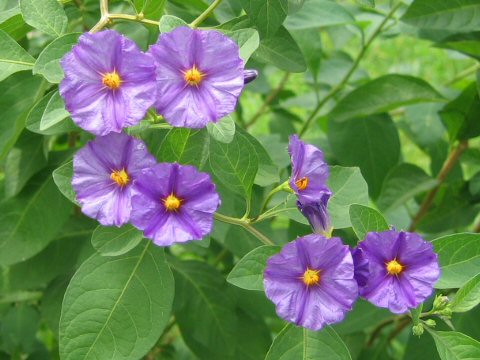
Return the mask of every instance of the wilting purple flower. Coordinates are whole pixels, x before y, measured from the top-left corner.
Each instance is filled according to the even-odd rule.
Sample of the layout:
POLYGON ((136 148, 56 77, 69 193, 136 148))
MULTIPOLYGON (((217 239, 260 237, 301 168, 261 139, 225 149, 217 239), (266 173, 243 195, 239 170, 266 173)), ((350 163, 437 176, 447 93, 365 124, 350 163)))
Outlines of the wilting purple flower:
POLYGON ((244 64, 239 55, 239 47, 235 42, 219 32, 214 30, 194 30, 187 27, 179 27, 168 33, 161 34, 156 44, 150 47, 149 51, 154 57, 157 69, 156 77, 159 95, 156 104, 157 111, 173 126, 196 128, 204 127, 210 122, 215 122, 234 111, 239 96, 244 86, 244 64))
POLYGON ((247 84, 255 80, 258 76, 258 71, 256 70, 250 69, 244 71, 244 84, 247 84))
POLYGON ((325 163, 322 151, 310 144, 306 144, 296 135, 290 136, 289 149, 292 165, 292 175, 289 182, 290 186, 293 190, 302 204, 320 202, 326 197, 331 197, 331 192, 326 184, 329 174, 328 165, 325 163))
POLYGON ((310 224, 312 228, 314 233, 320 234, 329 237, 331 236, 332 228, 327 210, 327 206, 330 195, 325 193, 320 201, 320 202, 307 203, 303 204, 299 201, 297 201, 297 206, 300 212, 306 217, 310 224))
POLYGON ((267 297, 276 305, 277 314, 282 318, 288 321, 312 330, 320 330, 324 325, 340 322, 351 308, 358 295, 357 283, 354 278, 354 268, 351 254, 347 246, 343 245, 339 238, 327 239, 320 235, 313 234, 299 238, 283 247, 280 253, 269 258, 264 275, 264 284, 267 297))
POLYGON ((353 260, 355 269, 354 270, 354 276, 358 284, 359 288, 365 286, 368 280, 369 272, 369 263, 366 257, 365 257, 361 248, 357 247, 357 248, 351 250, 353 260))
POLYGON ((156 245, 165 246, 178 242, 185 242, 191 240, 199 240, 212 231, 214 213, 220 205, 220 199, 214 184, 208 174, 199 172, 194 166, 183 166, 176 163, 161 163, 152 168, 144 170, 135 183, 132 199, 132 215, 131 220, 132 224, 144 232, 145 236, 153 240, 156 245))
POLYGON ((129 221, 131 212, 131 188, 141 170, 156 165, 156 160, 148 151, 144 143, 140 140, 122 133, 112 133, 98 138, 86 144, 84 148, 78 151, 73 160, 73 168, 74 172, 72 186, 76 193, 76 198, 82 207, 82 212, 88 216, 96 219, 103 225, 110 225, 121 226, 129 221))
POLYGON ((151 56, 141 52, 133 41, 112 30, 106 30, 94 34, 86 33, 80 36, 79 43, 60 60, 65 76, 60 85, 60 93, 64 99, 67 110, 71 113, 73 121, 83 129, 97 135, 105 135, 111 132, 121 132, 122 128, 134 125, 141 121, 150 107, 154 104, 156 97, 155 66, 151 56))
POLYGON ((417 233, 401 232, 391 230, 382 232, 370 232, 358 246, 368 263, 368 274, 365 285, 359 282, 360 287, 359 291, 361 296, 377 306, 387 308, 394 313, 400 314, 406 312, 410 308, 415 308, 432 294, 434 283, 438 280, 440 273, 437 254, 433 250, 431 243, 424 241, 417 233))

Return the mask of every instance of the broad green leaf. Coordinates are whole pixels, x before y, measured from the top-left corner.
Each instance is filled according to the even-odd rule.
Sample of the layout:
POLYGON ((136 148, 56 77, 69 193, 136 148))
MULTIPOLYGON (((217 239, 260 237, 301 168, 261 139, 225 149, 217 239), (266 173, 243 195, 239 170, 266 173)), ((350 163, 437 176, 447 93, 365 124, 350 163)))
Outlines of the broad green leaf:
MULTIPOLYGON (((52 115, 57 115, 60 113, 57 111, 52 114, 48 115, 47 112, 47 106, 54 95, 58 97, 58 91, 52 91, 46 95, 32 107, 26 119, 26 125, 27 129, 33 132, 44 135, 55 135, 77 130, 78 129, 71 119, 72 118, 68 118, 63 121, 58 122, 54 125, 50 127, 45 130, 40 130, 41 122, 45 114, 46 117, 52 117, 52 115)), ((51 105, 50 110, 54 109, 53 105, 51 105)), ((58 104, 58 100, 54 102, 58 104)))
POLYGON ((53 179, 60 192, 69 200, 73 203, 78 205, 75 192, 72 187, 73 169, 73 161, 69 161, 53 171, 53 179))
POLYGON ((374 209, 364 205, 352 204, 349 210, 350 218, 352 225, 354 231, 360 241, 364 239, 366 234, 369 232, 379 232, 389 230, 388 224, 384 218, 381 213, 374 209))
POLYGON ((285 22, 285 27, 290 30, 310 29, 335 25, 340 25, 354 22, 355 20, 353 16, 342 6, 334 2, 327 0, 308 0, 298 12, 288 16, 285 22))
POLYGON ((209 159, 209 164, 216 178, 231 191, 244 197, 249 198, 254 180, 258 169, 258 158, 256 154, 255 149, 245 134, 237 131, 232 141, 228 144, 221 143, 212 139, 210 142, 209 159))
POLYGON ((462 333, 453 331, 437 331, 429 330, 429 332, 432 336, 436 344, 438 353, 442 360, 472 360, 480 358, 480 342, 462 333))
POLYGON ((194 165, 201 169, 204 165, 208 156, 209 143, 214 141, 211 141, 207 131, 182 128, 175 128, 169 131, 161 145, 154 154, 161 162, 177 162, 184 165, 194 165))
POLYGON ((69 216, 71 206, 58 191, 51 176, 46 172, 42 172, 35 176, 18 196, 0 203, 0 265, 8 265, 23 261, 35 255, 47 246, 53 239, 69 216))
POLYGON ((328 185, 333 194, 328 204, 328 209, 333 227, 336 229, 351 227, 349 212, 350 205, 354 204, 367 205, 368 203, 368 188, 366 182, 362 176, 359 168, 353 167, 348 168, 346 167, 334 166, 330 168, 330 176, 328 180, 328 185))
POLYGON ((102 256, 117 256, 125 254, 137 246, 143 238, 142 232, 130 225, 126 225, 120 228, 114 227, 107 227, 99 225, 95 230, 91 239, 92 245, 102 256))
POLYGON ((138 13, 142 13, 146 16, 144 17, 155 20, 159 19, 164 10, 167 0, 134 0, 135 9, 138 13))
POLYGON ((7 10, 0 12, 0 29, 17 41, 25 37, 25 36, 32 28, 26 24, 21 14, 20 9, 17 1, 15 6, 7 10))
POLYGON ((36 60, 12 38, 8 34, 1 30, 0 31, 0 81, 17 72, 24 70, 31 70, 36 60))
POLYGON ((6 197, 12 197, 19 193, 31 177, 37 172, 47 165, 47 161, 45 151, 45 138, 27 131, 24 131, 15 145, 10 151, 6 158, 5 165, 5 191, 6 197))
POLYGON ((360 86, 351 92, 340 101, 328 116, 335 121, 340 122, 354 118, 359 118, 378 113, 386 112, 405 105, 423 102, 434 102, 443 101, 442 96, 424 80, 410 76, 405 75, 389 74, 380 77, 365 84, 360 86))
POLYGON ((54 37, 58 37, 64 34, 67 28, 68 23, 68 19, 60 3, 55 0, 20 0, 20 9, 25 22, 37 29, 45 33, 54 37))
POLYGON ((377 307, 365 300, 359 299, 354 305, 353 310, 347 313, 345 320, 332 326, 341 336, 348 334, 365 331, 366 328, 373 327, 380 322, 393 316, 387 309, 377 307))
POLYGON ((241 0, 242 5, 250 19, 257 28, 262 38, 272 37, 280 27, 287 16, 288 8, 288 0, 241 0))
POLYGON ((2 327, 0 327, 0 337, 3 341, 3 347, 12 354, 21 352, 26 353, 34 352, 33 351, 37 342, 36 333, 38 330, 40 322, 40 316, 38 312, 34 307, 24 304, 17 307, 11 307, 7 314, 2 319, 2 327))
POLYGON ((267 63, 272 64, 283 70, 291 72, 304 72, 306 69, 306 63, 302 53, 295 41, 289 33, 284 27, 281 27, 275 36, 267 38, 261 40, 259 48, 254 54, 254 59, 267 63))
POLYGON ((218 360, 231 358, 235 349, 237 325, 234 300, 229 293, 224 277, 215 269, 204 263, 193 261, 180 261, 172 259, 169 263, 174 273, 176 286, 175 299, 175 316, 183 338, 191 350, 202 359, 218 360))
POLYGON ((431 241, 438 255, 441 268, 441 278, 434 286, 439 289, 458 288, 462 286, 473 277, 479 273, 480 265, 480 234, 465 233, 449 235, 431 241))
POLYGON ((70 114, 65 108, 65 104, 63 99, 57 90, 50 99, 41 118, 39 130, 43 132, 57 125, 65 120, 69 118, 70 114))
POLYGON ((61 313, 62 301, 71 277, 71 275, 65 275, 60 277, 59 277, 50 283, 48 287, 45 289, 40 308, 42 318, 54 333, 58 337, 59 329, 59 325, 61 313))
POLYGON ((431 189, 436 186, 437 180, 430 177, 420 168, 412 164, 402 163, 391 170, 384 181, 380 195, 377 200, 377 205, 382 211, 387 212, 397 208, 415 196, 431 189))
POLYGON ((0 83, 0 94, 3 94, 0 98, 0 111, 2 118, 0 122, 0 161, 5 157, 20 135, 25 125, 25 120, 29 108, 37 99, 43 91, 41 79, 34 77, 28 72, 21 72, 11 76, 0 83))
POLYGON ((210 135, 216 140, 223 143, 229 143, 233 140, 235 132, 235 122, 232 116, 228 115, 223 118, 216 123, 211 123, 207 124, 207 130, 210 135))
POLYGON ((235 41, 238 45, 240 49, 240 56, 244 61, 246 63, 254 52, 258 49, 260 42, 259 34, 256 30, 252 29, 242 29, 234 31, 226 31, 223 33, 235 41))
POLYGON ((472 57, 480 61, 480 42, 479 44, 480 36, 480 32, 473 32, 471 33, 464 33, 456 34, 445 39, 442 42, 435 44, 437 47, 442 48, 454 50, 462 53, 472 57))
POLYGON ((262 246, 253 250, 243 257, 235 266, 228 275, 227 280, 230 283, 238 287, 248 290, 257 290, 262 291, 264 290, 263 283, 263 275, 265 268, 267 259, 280 251, 280 247, 276 246, 262 246))
POLYGON ((183 20, 177 17, 170 15, 165 15, 160 18, 159 25, 159 29, 161 33, 164 33, 169 32, 178 27, 184 26, 188 26, 188 24, 183 20))
POLYGON ((82 264, 70 282, 64 297, 60 322, 60 357, 65 360, 74 359, 137 359, 143 357, 157 341, 169 319, 174 293, 174 286, 171 272, 165 261, 163 249, 145 241, 143 245, 119 257, 104 257, 96 253, 82 264))
POLYGON ((375 7, 375 0, 356 0, 358 4, 371 7, 375 7))
POLYGON ((319 331, 315 332, 290 324, 283 328, 274 340, 265 360, 303 360, 316 359, 343 360, 352 360, 350 354, 345 344, 335 331, 330 327, 326 327, 319 331))
POLYGON ((39 74, 43 76, 51 83, 58 84, 64 77, 63 71, 60 65, 60 61, 63 56, 72 49, 72 48, 78 41, 80 33, 70 33, 57 38, 44 48, 37 59, 33 68, 33 74, 39 74))
POLYGON ((407 23, 422 28, 448 30, 453 30, 461 32, 465 32, 479 29, 478 24, 480 21, 480 3, 476 0, 437 1, 434 5, 430 0, 414 0, 401 19, 407 23))
POLYGON ((480 303, 480 272, 476 276, 471 279, 460 288, 456 294, 451 304, 453 312, 465 312, 470 310, 476 306, 480 303))
POLYGON ((232 359, 245 360, 251 360, 264 359, 272 340, 271 339, 270 330, 262 319, 242 311, 237 310, 237 315, 238 321, 236 333, 236 343, 235 352, 232 359))
POLYGON ((374 198, 378 197, 382 187, 383 182, 389 171, 398 163, 400 155, 400 141, 397 129, 392 119, 386 114, 382 114, 363 118, 356 118, 341 122, 334 117, 330 119, 329 124, 328 139, 334 153, 341 165, 348 166, 359 166, 363 175, 369 186, 369 193, 374 198))

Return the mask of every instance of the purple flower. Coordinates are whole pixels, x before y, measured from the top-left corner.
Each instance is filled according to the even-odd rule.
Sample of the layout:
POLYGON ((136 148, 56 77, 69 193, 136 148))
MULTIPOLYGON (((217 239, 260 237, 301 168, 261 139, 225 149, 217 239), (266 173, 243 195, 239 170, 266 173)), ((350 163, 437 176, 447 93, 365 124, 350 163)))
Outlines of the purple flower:
POLYGON ((325 193, 322 198, 320 202, 316 202, 303 204, 299 201, 297 201, 297 206, 300 212, 306 217, 310 224, 313 230, 313 232, 318 234, 323 235, 329 238, 332 232, 332 228, 327 210, 327 205, 330 195, 325 193))
POLYGON ((322 151, 310 144, 306 144, 296 135, 291 135, 289 145, 289 152, 292 163, 292 175, 289 182, 290 186, 297 196, 299 201, 303 204, 310 203, 321 203, 325 197, 331 197, 331 192, 326 184, 329 174, 328 165, 325 163, 322 151))
POLYGON ((358 284, 359 288, 364 287, 368 281, 369 271, 369 263, 367 259, 364 255, 363 250, 358 247, 351 250, 353 260, 355 269, 354 270, 354 276, 358 284))
POLYGON ((148 109, 153 106, 156 98, 155 68, 153 60, 149 55, 142 53, 133 41, 112 30, 108 30, 92 34, 86 33, 81 36, 77 45, 62 58, 61 63, 65 76, 60 85, 60 93, 64 99, 67 110, 71 113, 73 121, 83 129, 97 135, 105 135, 111 132, 121 132, 122 128, 137 124, 143 119, 148 109))
POLYGON ((131 205, 131 188, 141 170, 156 165, 156 160, 148 151, 144 143, 140 140, 122 133, 111 133, 108 135, 97 138, 78 151, 73 160, 73 167, 74 173, 72 183, 73 188, 82 207, 82 212, 88 216, 96 219, 103 225, 111 225, 120 226, 130 221, 131 205))
MULTIPOLYGON (((410 308, 415 308, 432 294, 434 283, 438 280, 440 273, 437 254, 433 252, 433 247, 430 243, 425 241, 416 233, 402 232, 392 230, 381 232, 370 232, 358 247, 368 263, 368 275, 364 282, 359 282, 361 296, 377 306, 387 308, 392 312, 398 314, 406 312, 410 308)), ((361 257, 357 258, 356 266, 364 267, 364 260, 359 261, 361 257)))
POLYGON ((143 171, 135 184, 132 199, 132 214, 131 221, 134 226, 143 231, 145 236, 153 240, 156 245, 165 246, 178 242, 185 242, 191 240, 200 240, 212 231, 214 213, 220 205, 220 199, 214 184, 208 174, 199 172, 194 166, 183 166, 176 163, 162 163, 143 171))
POLYGON ((282 251, 268 259, 264 277, 264 284, 267 296, 276 306, 277 314, 284 319, 311 330, 319 330, 325 325, 342 321, 346 313, 350 310, 358 295, 357 283, 354 278, 354 268, 351 254, 347 246, 343 245, 339 238, 327 239, 320 235, 313 234, 299 238, 283 247, 282 251))
POLYGON ((226 36, 217 31, 211 30, 194 30, 187 27, 179 27, 168 33, 162 34, 155 45, 151 46, 149 51, 154 57, 157 69, 156 77, 159 96, 156 103, 157 110, 171 125, 179 127, 200 128, 204 127, 210 122, 215 122, 234 111, 239 96, 244 86, 244 64, 239 55, 239 48, 237 44, 226 36))

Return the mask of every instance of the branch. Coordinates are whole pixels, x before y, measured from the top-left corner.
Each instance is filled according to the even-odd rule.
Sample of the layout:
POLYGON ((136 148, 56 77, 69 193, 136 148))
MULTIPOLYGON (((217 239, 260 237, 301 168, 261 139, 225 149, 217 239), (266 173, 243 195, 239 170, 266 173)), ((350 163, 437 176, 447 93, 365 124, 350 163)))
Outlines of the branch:
POLYGON ((227 216, 217 213, 215 213, 215 219, 219 221, 239 226, 243 227, 246 230, 256 237, 262 242, 266 245, 275 245, 274 242, 251 225, 249 219, 240 219, 227 216))
POLYGON ((215 0, 209 7, 190 24, 190 27, 195 28, 199 26, 202 22, 210 16, 210 15, 221 2, 223 0, 215 0))

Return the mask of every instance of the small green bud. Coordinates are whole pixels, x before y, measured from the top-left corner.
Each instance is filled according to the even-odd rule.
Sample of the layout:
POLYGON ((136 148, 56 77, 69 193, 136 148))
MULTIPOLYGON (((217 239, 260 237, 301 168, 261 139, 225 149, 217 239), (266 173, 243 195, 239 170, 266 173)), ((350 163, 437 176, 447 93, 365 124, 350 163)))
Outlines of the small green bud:
POLYGON ((445 308, 439 311, 437 311, 437 314, 441 315, 447 318, 450 318, 452 315, 452 310, 450 305, 445 308))
POLYGON ((419 336, 420 337, 424 332, 424 328, 422 324, 417 324, 412 327, 412 331, 415 336, 419 336))
POLYGON ((436 326, 436 321, 432 319, 428 319, 424 321, 425 325, 429 326, 427 327, 432 327, 432 328, 436 326))
POLYGON ((437 295, 433 303, 433 309, 437 311, 444 309, 447 305, 448 305, 449 301, 448 297, 441 295, 438 296, 437 295))

